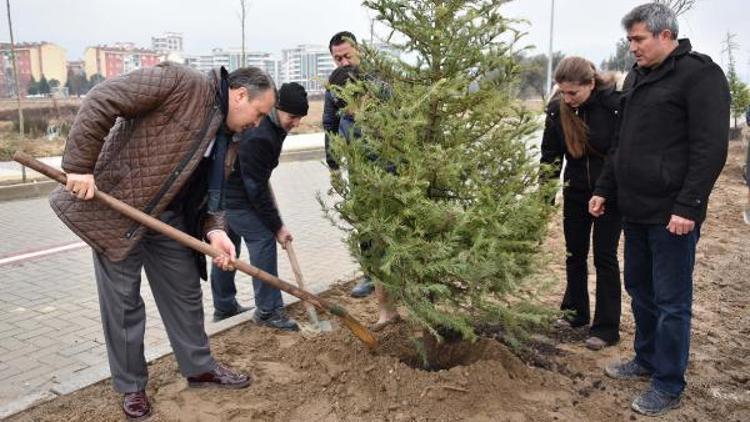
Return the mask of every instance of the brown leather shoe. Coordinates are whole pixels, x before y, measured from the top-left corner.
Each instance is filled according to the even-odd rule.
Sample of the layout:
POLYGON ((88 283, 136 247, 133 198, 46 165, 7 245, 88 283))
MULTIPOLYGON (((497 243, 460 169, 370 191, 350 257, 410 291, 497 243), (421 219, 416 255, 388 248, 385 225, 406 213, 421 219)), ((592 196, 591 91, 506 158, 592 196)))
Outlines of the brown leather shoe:
POLYGON ((129 421, 142 421, 148 418, 151 414, 151 407, 145 391, 137 391, 139 392, 128 393, 124 394, 122 408, 129 421))
POLYGON ((221 365, 217 365, 215 369, 209 372, 186 378, 190 387, 206 387, 213 386, 222 388, 237 389, 248 387, 252 381, 249 376, 235 372, 221 365))

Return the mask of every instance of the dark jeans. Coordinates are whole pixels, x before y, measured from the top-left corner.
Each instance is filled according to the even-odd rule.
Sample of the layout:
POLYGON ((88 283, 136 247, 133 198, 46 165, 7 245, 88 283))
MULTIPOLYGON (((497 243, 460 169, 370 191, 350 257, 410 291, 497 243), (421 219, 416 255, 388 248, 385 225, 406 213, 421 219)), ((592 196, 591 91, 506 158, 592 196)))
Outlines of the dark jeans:
MULTIPOLYGON (((240 237, 244 240, 250 254, 250 264, 273 275, 278 275, 277 264, 277 249, 275 236, 258 217, 254 211, 246 209, 232 209, 226 211, 226 217, 229 228, 229 235, 236 247, 238 258, 240 251, 240 237)), ((235 277, 235 271, 224 271, 213 265, 211 272, 211 285, 215 310, 223 312, 233 312, 237 307, 235 277)), ((283 307, 282 292, 253 277, 253 284, 256 308, 264 312, 269 312, 283 307)))
POLYGON ((591 321, 588 288, 588 267, 587 260, 591 243, 593 225, 593 247, 594 265, 596 269, 596 300, 593 323, 590 330, 590 335, 598 337, 609 343, 619 342, 619 328, 621 312, 621 293, 620 274, 617 251, 622 225, 621 217, 615 206, 608 206, 605 214, 596 219, 588 213, 588 202, 592 194, 591 192, 566 188, 564 192, 563 222, 567 256, 566 261, 567 283, 561 309, 575 312, 570 321, 573 326, 587 325, 591 321))
POLYGON ((675 396, 681 394, 686 385, 684 376, 687 366, 689 352, 692 297, 692 278, 696 246, 700 236, 700 224, 690 234, 678 236, 671 233, 662 225, 635 224, 626 222, 624 226, 625 240, 625 287, 632 299, 632 308, 636 326, 634 345, 636 355, 635 359, 638 364, 653 372, 652 385, 658 390, 675 396))

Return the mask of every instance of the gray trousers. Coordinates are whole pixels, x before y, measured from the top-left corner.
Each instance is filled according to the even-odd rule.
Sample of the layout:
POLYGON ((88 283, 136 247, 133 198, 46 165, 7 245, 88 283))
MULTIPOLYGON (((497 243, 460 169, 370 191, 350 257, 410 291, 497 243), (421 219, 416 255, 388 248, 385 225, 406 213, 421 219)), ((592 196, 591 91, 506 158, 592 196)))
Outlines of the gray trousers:
MULTIPOLYGON (((166 236, 148 231, 125 260, 114 263, 101 254, 94 252, 94 265, 99 297, 101 316, 114 388, 122 394, 144 390, 148 379, 148 372, 144 352, 144 337, 146 317, 144 303, 140 294, 141 270, 144 269, 152 292, 181 372, 186 377, 213 370, 217 366, 209 350, 209 341, 204 328, 204 317, 200 279, 191 250, 166 236)), ((166 211, 159 217, 162 221, 180 230, 184 230, 182 216, 171 211, 166 211)))

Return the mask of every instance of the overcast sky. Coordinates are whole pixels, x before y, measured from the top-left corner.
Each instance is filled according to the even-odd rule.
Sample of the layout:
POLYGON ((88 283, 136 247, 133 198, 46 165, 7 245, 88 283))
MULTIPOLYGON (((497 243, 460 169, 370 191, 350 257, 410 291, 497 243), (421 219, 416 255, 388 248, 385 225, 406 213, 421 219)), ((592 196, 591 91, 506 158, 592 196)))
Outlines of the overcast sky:
MULTIPOLYGON (((208 53, 214 47, 239 47, 241 43, 238 0, 11 0, 12 14, 16 41, 49 41, 65 47, 69 60, 81 58, 85 47, 98 44, 131 41, 142 47, 150 47, 150 36, 165 31, 183 32, 185 53, 197 54, 208 53)), ((281 49, 301 44, 326 44, 331 35, 341 29, 349 29, 361 38, 369 37, 371 12, 361 6, 359 0, 247 0, 250 5, 246 37, 248 50, 268 51, 278 55, 281 49)), ((554 47, 567 55, 583 55, 598 64, 613 52, 615 43, 624 34, 619 24, 621 17, 643 0, 556 0, 555 38, 554 47)), ((695 50, 711 55, 720 64, 726 63, 721 42, 728 31, 735 32, 740 46, 737 59, 738 71, 743 78, 750 81, 750 26, 748 22, 748 0, 698 0, 696 7, 680 19, 680 36, 690 37, 695 50)), ((549 38, 550 0, 514 0, 504 7, 508 16, 528 19, 524 43, 535 45, 542 53, 547 51, 549 38)), ((3 7, 0 40, 8 41, 7 18, 3 7)))

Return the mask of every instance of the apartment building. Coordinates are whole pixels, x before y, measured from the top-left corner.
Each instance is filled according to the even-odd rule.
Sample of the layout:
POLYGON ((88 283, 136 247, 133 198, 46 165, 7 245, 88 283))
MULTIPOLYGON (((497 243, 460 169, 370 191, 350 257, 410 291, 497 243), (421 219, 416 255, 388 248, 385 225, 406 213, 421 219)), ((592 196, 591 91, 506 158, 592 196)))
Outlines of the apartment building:
POLYGON ((282 54, 280 74, 280 79, 284 82, 296 82, 304 86, 308 93, 315 94, 321 93, 325 91, 325 85, 328 77, 335 67, 333 60, 326 46, 318 45, 299 45, 294 48, 282 50, 282 54))
MULTIPOLYGON (((19 43, 15 45, 15 51, 17 68, 22 95, 26 95, 28 87, 32 80, 39 81, 43 76, 48 80, 56 79, 62 87, 67 81, 66 50, 55 44, 43 41, 30 43, 19 43)), ((11 56, 10 43, 0 43, 0 96, 15 96, 15 86, 11 56)))
POLYGON ((162 56, 156 51, 137 47, 132 43, 117 43, 111 46, 103 45, 93 47, 89 47, 85 50, 84 57, 86 75, 90 76, 98 74, 107 79, 141 68, 154 66, 162 61, 162 56))
POLYGON ((164 32, 164 33, 153 36, 152 37, 151 49, 157 52, 164 54, 183 51, 183 34, 175 32, 164 32))

